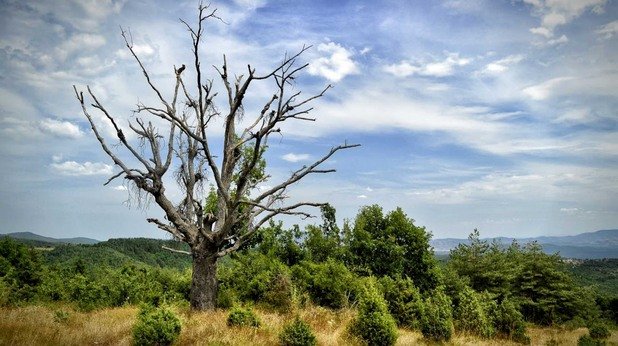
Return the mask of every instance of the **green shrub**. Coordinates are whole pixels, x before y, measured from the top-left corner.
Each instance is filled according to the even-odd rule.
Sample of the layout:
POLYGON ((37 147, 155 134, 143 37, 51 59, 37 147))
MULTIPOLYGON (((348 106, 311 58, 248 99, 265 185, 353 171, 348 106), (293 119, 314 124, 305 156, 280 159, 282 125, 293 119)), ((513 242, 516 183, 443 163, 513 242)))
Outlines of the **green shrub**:
POLYGON ((337 309, 348 305, 357 290, 357 279, 353 273, 342 263, 329 258, 326 262, 320 263, 316 263, 304 261, 300 265, 295 265, 292 269, 293 277, 299 288, 308 293, 312 301, 318 305, 337 309))
POLYGON ((465 287, 458 295, 458 305, 454 312, 456 325, 459 330, 470 332, 486 338, 491 338, 496 332, 490 313, 496 310, 496 304, 488 294, 479 294, 469 287, 465 287))
POLYGON ((594 339, 590 336, 590 335, 586 334, 581 336, 578 340, 578 346, 603 346, 606 344, 605 342, 600 340, 594 339))
POLYGON ((379 283, 385 299, 388 305, 388 310, 395 319, 398 326, 406 327, 414 329, 419 329, 423 306, 422 298, 418 289, 414 285, 411 279, 407 278, 398 278, 394 279, 390 277, 386 276, 379 279, 379 283))
POLYGON ((611 334, 607 326, 604 324, 596 322, 592 324, 589 328, 589 335, 594 339, 598 339, 598 340, 610 338, 611 334))
POLYGON ((143 307, 139 312, 137 321, 133 329, 133 341, 135 345, 171 345, 177 339, 180 334, 181 329, 181 325, 180 321, 172 311, 167 308, 161 307, 157 308, 149 307, 143 307))
POLYGON ((292 323, 286 325, 281 333, 280 332, 279 338, 281 345, 286 346, 312 346, 317 344, 316 338, 313 332, 308 324, 303 321, 297 316, 292 323))
POLYGON ((56 323, 65 324, 68 322, 70 314, 69 313, 69 312, 62 310, 58 310, 54 311, 54 320, 56 323))
POLYGON ((261 324, 259 319, 250 308, 234 307, 230 312, 227 319, 227 326, 236 326, 245 327, 245 326, 258 328, 261 324))
POLYGON ((359 338, 368 345, 394 345, 398 337, 396 323, 388 311, 386 302, 376 287, 375 279, 371 278, 367 280, 359 301, 359 309, 358 316, 351 322, 350 329, 351 334, 359 338))
POLYGON ((442 288, 438 288, 427 297, 424 302, 424 306, 421 321, 421 332, 426 339, 437 342, 449 341, 452 335, 453 329, 453 325, 451 301, 449 297, 444 292, 442 288))
POLYGON ((517 306, 510 299, 504 298, 495 310, 492 317, 498 333, 502 334, 505 337, 511 338, 513 341, 525 344, 529 344, 530 340, 526 333, 526 328, 523 316, 519 311, 517 306))

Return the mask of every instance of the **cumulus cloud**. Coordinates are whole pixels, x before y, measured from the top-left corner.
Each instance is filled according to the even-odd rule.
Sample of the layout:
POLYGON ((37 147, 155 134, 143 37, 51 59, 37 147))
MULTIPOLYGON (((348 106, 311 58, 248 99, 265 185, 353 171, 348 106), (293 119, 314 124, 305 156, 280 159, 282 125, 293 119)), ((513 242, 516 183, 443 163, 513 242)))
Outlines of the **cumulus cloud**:
POLYGON ((67 161, 63 162, 55 162, 50 165, 53 171, 59 174, 67 176, 81 176, 104 175, 112 175, 113 171, 112 166, 104 163, 98 162, 88 162, 80 163, 73 161, 67 161))
POLYGON ((318 52, 327 55, 315 59, 311 61, 308 70, 311 75, 316 75, 321 76, 333 82, 337 82, 341 80, 346 76, 359 73, 358 67, 354 60, 352 60, 353 53, 335 42, 330 42, 328 43, 321 43, 317 48, 318 52))
POLYGON ((77 139, 82 137, 83 133, 78 126, 68 121, 58 120, 48 118, 38 121, 28 121, 10 117, 0 120, 0 131, 4 134, 17 139, 38 137, 44 134, 62 138, 77 139))
POLYGON ((615 36, 618 32, 618 20, 615 20, 602 26, 596 31, 597 34, 602 36, 605 39, 610 39, 615 36))
POLYGON ((461 58, 458 53, 449 53, 445 59, 441 61, 435 61, 427 63, 414 63, 404 60, 399 63, 386 66, 382 69, 386 72, 399 77, 405 77, 416 74, 424 76, 437 77, 444 77, 454 74, 455 67, 468 65, 473 60, 468 58, 461 58))
POLYGON ((126 186, 122 185, 119 185, 112 188, 115 190, 118 191, 126 191, 128 190, 126 186))
POLYGON ((308 154, 301 154, 289 153, 282 156, 282 159, 286 161, 296 163, 296 162, 307 161, 310 157, 310 155, 308 154))
POLYGON ((63 137, 75 139, 83 137, 83 133, 78 126, 68 121, 61 121, 48 118, 39 122, 38 125, 41 131, 48 134, 59 137, 63 137))
MULTIPOLYGON (((539 27, 531 28, 531 32, 549 39, 554 36, 556 28, 567 24, 584 13, 589 10, 598 14, 603 12, 607 0, 523 0, 525 3, 530 4, 533 10, 533 14, 541 18, 541 22, 539 27)), ((562 37, 549 44, 556 44, 566 42, 566 36, 562 37)))

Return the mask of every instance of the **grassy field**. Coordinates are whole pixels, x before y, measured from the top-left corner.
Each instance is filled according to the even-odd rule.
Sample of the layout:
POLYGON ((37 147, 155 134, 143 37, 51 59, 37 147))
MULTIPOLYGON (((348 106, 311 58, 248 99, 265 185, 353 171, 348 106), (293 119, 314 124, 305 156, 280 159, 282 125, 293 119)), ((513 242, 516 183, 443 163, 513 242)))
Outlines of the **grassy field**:
MULTIPOLYGON (((134 307, 107 309, 84 313, 61 307, 28 306, 16 308, 0 308, 0 345, 131 345, 131 331, 138 309, 134 307), (56 313, 63 310, 69 314, 56 313)), ((257 310, 263 326, 259 329, 231 327, 226 326, 227 312, 223 310, 199 313, 192 313, 184 309, 176 309, 182 320, 183 329, 178 344, 183 345, 277 345, 278 335, 286 322, 292 318, 292 314, 280 314, 257 310)), ((352 310, 334 311, 317 307, 311 307, 298 312, 300 316, 312 326, 320 345, 359 345, 346 334, 346 326, 355 314, 352 310)), ((533 345, 545 345, 552 340, 559 345, 576 345, 579 337, 587 332, 584 328, 570 331, 557 328, 528 328, 533 345)), ((518 345, 507 340, 496 339, 484 340, 465 335, 456 335, 447 345, 518 345)), ((419 332, 400 330, 397 345, 422 345, 426 344, 419 332)), ((618 345, 618 333, 614 332, 609 340, 608 345, 618 345)))

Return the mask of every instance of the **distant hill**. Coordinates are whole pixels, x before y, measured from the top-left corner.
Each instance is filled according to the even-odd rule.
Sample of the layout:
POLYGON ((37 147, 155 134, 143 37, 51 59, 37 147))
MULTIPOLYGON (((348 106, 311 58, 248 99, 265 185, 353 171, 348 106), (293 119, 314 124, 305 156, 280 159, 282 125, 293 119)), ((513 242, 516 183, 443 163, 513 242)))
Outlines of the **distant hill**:
MULTIPOLYGON (((536 241, 543 246, 543 250, 547 253, 554 253, 558 252, 561 256, 569 258, 588 259, 613 258, 618 258, 618 229, 611 230, 603 230, 570 236, 546 236, 530 238, 515 238, 505 237, 487 238, 483 240, 495 241, 506 246, 516 241, 523 244, 536 241)), ((468 244, 471 242, 467 239, 446 238, 431 240, 430 244, 434 247, 434 251, 438 254, 448 253, 452 249, 456 247, 460 244, 468 244)))
POLYGON ((86 244, 90 245, 95 244, 100 242, 99 240, 88 238, 83 237, 67 238, 55 238, 42 236, 31 232, 14 232, 16 233, 0 234, 0 237, 7 236, 15 239, 26 240, 37 242, 53 244, 59 244, 57 243, 66 244, 86 244))

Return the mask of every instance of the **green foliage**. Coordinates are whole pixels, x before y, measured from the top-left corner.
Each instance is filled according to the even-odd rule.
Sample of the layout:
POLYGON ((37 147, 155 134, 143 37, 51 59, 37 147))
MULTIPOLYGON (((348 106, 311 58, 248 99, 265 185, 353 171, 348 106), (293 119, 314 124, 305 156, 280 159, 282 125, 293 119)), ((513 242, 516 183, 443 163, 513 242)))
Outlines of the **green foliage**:
POLYGON ((259 318, 255 314, 250 308, 233 307, 227 317, 227 326, 252 327, 257 328, 261 325, 259 318))
POLYGON ((578 346, 604 346, 606 343, 604 341, 595 339, 590 336, 591 335, 586 334, 581 336, 578 340, 578 346))
POLYGON ((308 253, 309 258, 315 262, 323 262, 329 259, 340 260, 343 256, 343 248, 341 242, 342 241, 339 228, 336 223, 335 210, 333 207, 327 204, 321 207, 323 224, 319 227, 311 225, 307 227, 307 236, 304 245, 308 253))
POLYGON ((454 311, 454 318, 457 329, 473 333, 486 338, 492 337, 496 332, 491 313, 497 309, 497 305, 488 294, 481 294, 476 292, 467 286, 459 293, 458 300, 458 304, 454 311))
POLYGON ((410 277, 421 291, 431 290, 437 283, 437 275, 435 259, 429 243, 431 235, 422 227, 415 226, 412 220, 399 208, 384 215, 381 207, 375 205, 362 208, 356 218, 352 229, 344 234, 348 252, 346 256, 348 264, 360 273, 378 276, 397 276, 410 277))
POLYGON ((611 333, 606 325, 602 323, 596 322, 594 323, 588 328, 590 337, 601 340, 602 339, 606 339, 610 337, 611 333))
POLYGON ((294 280, 302 291, 307 292, 314 303, 323 306, 333 308, 341 308, 348 305, 353 298, 357 290, 358 284, 356 276, 342 263, 328 258, 327 262, 319 263, 305 261, 298 265, 292 267, 292 271, 294 280))
POLYGON ((379 279, 379 283, 385 299, 387 303, 389 311, 396 321, 398 326, 416 329, 420 329, 420 323, 423 310, 423 301, 419 291, 414 285, 411 279, 407 278, 393 278, 386 276, 379 279))
POLYGON ((33 249, 8 237, 2 237, 0 240, 0 278, 2 281, 0 288, 3 292, 0 295, 6 297, 1 299, 6 301, 6 303, 16 303, 30 300, 35 296, 36 290, 42 279, 42 262, 38 253, 33 249))
POLYGON ((286 325, 283 329, 279 336, 280 344, 283 346, 312 346, 317 344, 316 338, 311 328, 307 323, 302 320, 297 316, 292 323, 286 325))
POLYGON ((453 331, 453 323, 451 301, 441 287, 430 293, 428 297, 424 299, 424 304, 421 322, 421 332, 426 339, 436 342, 449 341, 451 338, 453 331))
POLYGON ((55 311, 54 312, 54 320, 56 323, 65 324, 68 322, 70 316, 69 312, 62 310, 57 310, 55 311))
POLYGON ((138 346, 145 345, 169 345, 173 344, 180 334, 181 328, 181 323, 177 316, 169 309, 164 307, 152 308, 154 307, 143 307, 140 311, 138 315, 137 321, 133 329, 133 343, 138 346))
POLYGON ((271 257, 259 252, 252 251, 245 254, 239 253, 234 255, 232 260, 225 266, 219 269, 219 282, 221 290, 225 292, 226 295, 235 296, 242 302, 258 302, 277 309, 287 309, 293 304, 294 290, 291 280, 289 268, 282 263, 276 258, 271 257))
POLYGON ((492 318, 497 332, 503 336, 524 344, 529 344, 530 340, 526 333, 526 328, 523 316, 514 302, 508 299, 503 299, 494 311, 492 318))
POLYGON ((350 329, 351 334, 357 337, 366 344, 371 346, 376 345, 394 345, 398 337, 396 323, 392 316, 388 312, 386 301, 377 288, 377 283, 374 278, 370 278, 365 281, 365 285, 360 297, 358 311, 358 316, 351 322, 350 329))
POLYGON ((533 322, 546 325, 568 321, 579 314, 586 315, 595 315, 599 313, 597 307, 592 303, 594 299, 584 290, 579 289, 565 270, 559 255, 548 255, 542 252, 540 245, 533 243, 524 246, 514 243, 505 249, 498 244, 480 240, 479 232, 475 230, 470 236, 470 245, 461 244, 455 249, 451 251, 451 258, 448 264, 449 269, 453 271, 466 280, 475 291, 479 292, 488 291, 500 299, 509 297, 517 302, 520 309, 526 319, 533 322))

